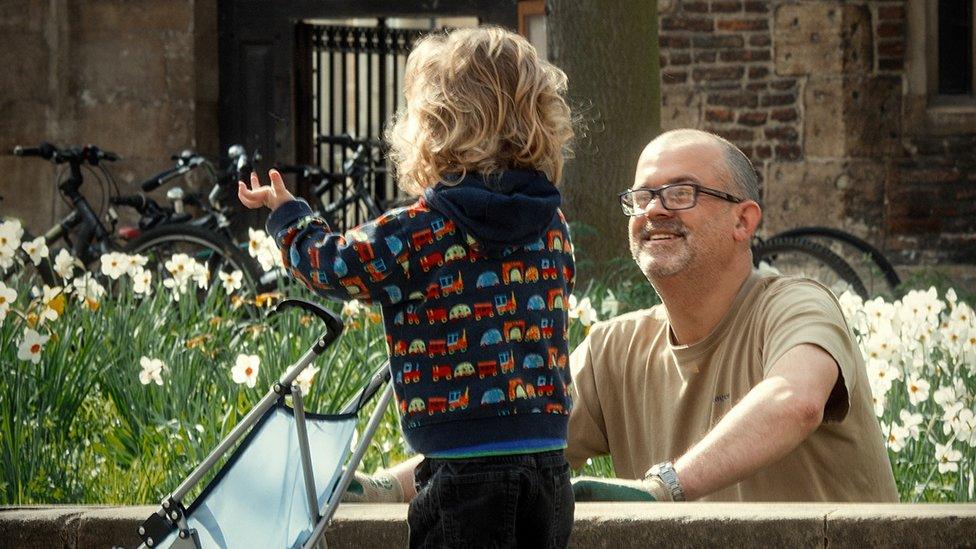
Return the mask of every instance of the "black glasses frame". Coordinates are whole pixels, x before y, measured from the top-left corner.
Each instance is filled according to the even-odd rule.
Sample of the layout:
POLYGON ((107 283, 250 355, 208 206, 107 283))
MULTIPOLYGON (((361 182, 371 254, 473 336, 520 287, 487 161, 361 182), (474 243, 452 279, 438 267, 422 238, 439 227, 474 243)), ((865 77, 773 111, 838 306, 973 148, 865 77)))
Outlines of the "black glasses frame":
POLYGON ((685 210, 693 208, 697 205, 699 194, 706 194, 724 200, 735 203, 740 203, 745 200, 736 196, 711 188, 695 183, 682 182, 665 185, 656 189, 647 188, 631 189, 618 193, 618 199, 624 214, 631 217, 642 215, 646 212, 640 212, 632 214, 627 213, 628 206, 624 202, 625 198, 637 192, 647 192, 651 194, 651 200, 658 198, 663 208, 669 211, 676 211, 685 210), (692 203, 688 207, 674 208, 669 207, 662 193, 668 189, 681 186, 691 187, 693 191, 692 203))

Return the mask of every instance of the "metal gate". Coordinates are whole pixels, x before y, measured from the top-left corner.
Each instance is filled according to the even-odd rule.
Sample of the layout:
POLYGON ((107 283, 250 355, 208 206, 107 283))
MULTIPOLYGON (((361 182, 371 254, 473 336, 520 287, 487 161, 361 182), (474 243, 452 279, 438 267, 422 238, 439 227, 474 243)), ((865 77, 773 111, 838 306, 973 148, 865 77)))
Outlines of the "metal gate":
MULTIPOLYGON (((313 162, 329 172, 338 173, 353 152, 348 148, 322 141, 321 137, 347 134, 358 139, 380 139, 386 125, 402 102, 402 82, 406 58, 416 40, 430 31, 387 27, 385 18, 379 18, 375 26, 308 25, 308 36, 311 41, 311 131, 313 142, 309 144, 313 162)), ((384 152, 379 148, 373 148, 377 170, 368 174, 366 184, 382 209, 394 203, 398 196, 398 191, 392 176, 388 171, 384 152)), ((348 227, 366 221, 369 215, 362 208, 349 208, 344 221, 348 227)), ((347 182, 332 190, 323 200, 333 201, 349 193, 347 182)))

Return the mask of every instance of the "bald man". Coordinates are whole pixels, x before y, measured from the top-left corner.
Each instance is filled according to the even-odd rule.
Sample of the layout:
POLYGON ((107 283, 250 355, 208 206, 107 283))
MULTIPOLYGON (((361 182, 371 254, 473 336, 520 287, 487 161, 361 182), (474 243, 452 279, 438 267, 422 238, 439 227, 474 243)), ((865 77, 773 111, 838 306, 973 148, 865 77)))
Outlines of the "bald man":
MULTIPOLYGON (((628 220, 631 256, 661 298, 662 304, 596 324, 570 358, 573 402, 566 455, 574 469, 591 457, 610 454, 619 479, 576 478, 573 485, 577 500, 896 502, 898 496, 879 425, 876 419, 863 361, 833 293, 812 280, 764 275, 753 270, 750 241, 761 219, 758 179, 749 159, 729 141, 699 130, 678 130, 659 135, 640 155, 632 188, 620 195, 621 210, 628 220)), ((409 500, 414 493, 411 477, 419 457, 371 477, 359 475, 351 499, 379 501, 409 500)))
POLYGON ((813 280, 762 275, 753 270, 750 241, 762 217, 757 176, 748 159, 734 145, 715 135, 695 130, 677 130, 660 135, 645 148, 639 159, 632 188, 620 195, 621 209, 628 219, 631 256, 662 299, 662 304, 597 324, 571 356, 574 404, 570 421, 567 457, 575 468, 591 456, 610 454, 618 477, 634 481, 577 480, 577 499, 625 499, 740 501, 897 501, 898 497, 879 425, 876 420, 863 361, 834 295, 813 280))

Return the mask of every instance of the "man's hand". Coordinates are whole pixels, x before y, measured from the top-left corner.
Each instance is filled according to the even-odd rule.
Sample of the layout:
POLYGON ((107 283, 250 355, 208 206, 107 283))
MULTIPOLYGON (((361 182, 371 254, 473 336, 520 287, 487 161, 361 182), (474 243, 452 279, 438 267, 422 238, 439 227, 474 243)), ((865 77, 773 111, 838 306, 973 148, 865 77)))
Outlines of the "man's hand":
POLYGON ((673 501, 670 492, 662 481, 656 477, 640 480, 609 479, 585 476, 572 478, 572 483, 575 501, 651 501, 664 502, 673 501))
POLYGON ((347 503, 401 503, 405 501, 401 484, 394 475, 384 469, 369 476, 357 471, 343 496, 341 501, 347 503))
POLYGON ((293 195, 287 190, 280 173, 273 169, 269 171, 271 186, 262 186, 258 176, 255 172, 251 172, 250 190, 243 181, 239 181, 238 195, 241 202, 250 209, 255 209, 264 206, 274 210, 284 203, 294 199, 293 195))

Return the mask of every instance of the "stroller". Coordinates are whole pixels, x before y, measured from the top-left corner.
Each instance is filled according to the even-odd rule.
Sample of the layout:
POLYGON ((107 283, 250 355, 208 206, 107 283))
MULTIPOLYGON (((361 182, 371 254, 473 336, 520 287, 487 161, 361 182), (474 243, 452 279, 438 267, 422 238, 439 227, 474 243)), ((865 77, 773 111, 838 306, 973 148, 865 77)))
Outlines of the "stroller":
POLYGON ((277 305, 270 315, 289 308, 299 308, 318 316, 328 328, 298 361, 290 367, 258 403, 206 458, 138 529, 142 548, 171 548, 254 547, 309 548, 325 546, 324 533, 393 395, 387 360, 373 375, 362 390, 335 415, 305 414, 301 389, 293 382, 309 364, 339 337, 343 327, 341 321, 319 305, 299 299, 286 299, 277 305), (355 429, 358 412, 383 386, 385 388, 350 459, 344 463, 355 429), (223 467, 190 505, 185 508, 183 498, 243 436, 242 441, 223 467), (294 408, 286 407, 285 396, 291 394, 294 408))

